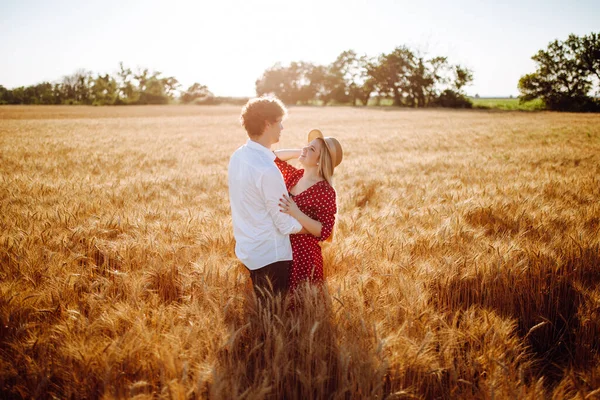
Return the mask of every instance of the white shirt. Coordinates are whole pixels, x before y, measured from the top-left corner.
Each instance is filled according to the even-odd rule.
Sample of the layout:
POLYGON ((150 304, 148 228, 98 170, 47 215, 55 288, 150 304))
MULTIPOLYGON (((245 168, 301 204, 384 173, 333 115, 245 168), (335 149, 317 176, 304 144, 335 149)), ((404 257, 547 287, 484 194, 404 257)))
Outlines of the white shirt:
POLYGON ((228 169, 228 176, 229 194, 234 232, 234 237, 236 241, 235 254, 248 269, 255 270, 278 261, 292 260, 292 252, 289 235, 300 231, 303 227, 297 220, 287 214, 280 212, 279 200, 287 191, 282 175, 275 163, 275 154, 260 144, 248 139, 246 144, 237 149, 231 157, 228 169))

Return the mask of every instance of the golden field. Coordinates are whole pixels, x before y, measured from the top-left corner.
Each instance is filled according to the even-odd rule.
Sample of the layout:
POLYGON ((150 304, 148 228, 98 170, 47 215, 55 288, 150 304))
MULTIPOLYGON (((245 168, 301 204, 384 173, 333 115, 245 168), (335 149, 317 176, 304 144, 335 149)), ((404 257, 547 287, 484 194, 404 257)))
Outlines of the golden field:
POLYGON ((280 299, 257 305, 248 284, 248 276, 235 258, 227 191, 227 165, 230 154, 246 140, 238 120, 240 107, 22 107, 0 106, 0 389, 2 398, 189 398, 244 399, 279 398, 387 399, 519 398, 600 399, 600 115, 545 113, 293 107, 290 111, 279 148, 299 147, 310 128, 318 128, 341 141, 346 155, 335 176, 339 212, 334 241, 323 245, 327 286, 323 294, 311 287, 300 293, 302 305, 291 311, 280 299))

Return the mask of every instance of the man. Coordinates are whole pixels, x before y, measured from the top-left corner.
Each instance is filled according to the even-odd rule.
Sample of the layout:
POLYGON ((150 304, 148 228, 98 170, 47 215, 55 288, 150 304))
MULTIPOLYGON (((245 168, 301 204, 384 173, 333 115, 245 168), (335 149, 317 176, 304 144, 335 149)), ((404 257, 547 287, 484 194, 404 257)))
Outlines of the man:
POLYGON ((269 280, 275 293, 281 293, 287 290, 289 271, 291 267, 292 253, 289 235, 301 231, 303 227, 296 219, 280 211, 279 200, 287 191, 282 175, 274 162, 276 156, 270 149, 272 145, 278 142, 283 128, 282 121, 287 113, 285 106, 277 98, 261 97, 249 100, 242 110, 241 122, 247 133, 249 138, 245 145, 236 150, 231 157, 228 169, 229 194, 233 221, 236 255, 249 271, 255 290, 259 288, 269 288, 269 280))

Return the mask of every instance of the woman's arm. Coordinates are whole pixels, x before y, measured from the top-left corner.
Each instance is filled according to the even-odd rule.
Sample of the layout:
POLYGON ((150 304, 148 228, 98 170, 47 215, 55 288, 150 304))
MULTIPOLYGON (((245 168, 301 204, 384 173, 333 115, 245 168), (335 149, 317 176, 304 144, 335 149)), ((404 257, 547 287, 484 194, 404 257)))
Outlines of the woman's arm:
POLYGON ((304 227, 296 234, 312 234, 319 241, 329 240, 332 236, 337 212, 336 194, 335 189, 331 188, 322 192, 320 196, 320 202, 321 206, 317 208, 316 213, 317 220, 308 217, 300 211, 294 201, 285 196, 279 201, 280 210, 294 217, 304 227))
POLYGON ((291 179, 293 179, 298 169, 289 163, 283 160, 276 156, 275 161, 275 163, 277 167, 280 171, 283 177, 287 187, 290 182, 291 179))
POLYGON ((281 213, 282 212, 290 215, 300 222, 303 227, 299 234, 305 233, 309 233, 318 238, 321 237, 322 223, 309 217, 301 211, 299 209, 293 200, 290 199, 288 195, 283 195, 283 199, 282 197, 279 204, 281 213))
POLYGON ((301 154, 301 149, 282 149, 280 150, 275 150, 274 152, 277 157, 281 160, 283 161, 287 161, 294 158, 298 158, 301 154))

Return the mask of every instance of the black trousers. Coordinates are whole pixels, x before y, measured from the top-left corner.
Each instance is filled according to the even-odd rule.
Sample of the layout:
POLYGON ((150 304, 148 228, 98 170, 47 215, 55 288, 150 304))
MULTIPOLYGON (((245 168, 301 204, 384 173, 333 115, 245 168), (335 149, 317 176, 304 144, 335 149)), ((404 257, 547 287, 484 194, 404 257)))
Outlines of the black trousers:
POLYGON ((255 292, 259 295, 261 293, 256 289, 260 288, 263 290, 270 290, 271 286, 274 294, 285 294, 288 289, 288 283, 290 270, 292 265, 292 261, 279 261, 255 270, 249 270, 251 279, 254 287, 255 292))

